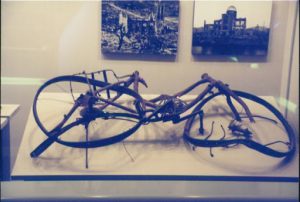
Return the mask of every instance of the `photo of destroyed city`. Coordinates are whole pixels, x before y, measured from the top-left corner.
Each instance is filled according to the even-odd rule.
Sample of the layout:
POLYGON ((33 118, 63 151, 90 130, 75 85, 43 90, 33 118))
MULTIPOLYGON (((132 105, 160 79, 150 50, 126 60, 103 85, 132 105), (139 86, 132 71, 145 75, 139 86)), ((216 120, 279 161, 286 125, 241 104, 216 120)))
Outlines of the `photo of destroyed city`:
POLYGON ((150 54, 170 55, 173 56, 177 54, 178 28, 179 6, 179 1, 157 0, 150 0, 152 1, 142 0, 121 1, 115 0, 104 0, 102 3, 102 30, 101 45, 102 53, 115 53, 150 54))
POLYGON ((272 1, 256 1, 252 2, 242 1, 198 1, 196 0, 194 6, 194 21, 193 30, 192 53, 199 56, 263 56, 263 57, 267 56, 268 50, 272 1))

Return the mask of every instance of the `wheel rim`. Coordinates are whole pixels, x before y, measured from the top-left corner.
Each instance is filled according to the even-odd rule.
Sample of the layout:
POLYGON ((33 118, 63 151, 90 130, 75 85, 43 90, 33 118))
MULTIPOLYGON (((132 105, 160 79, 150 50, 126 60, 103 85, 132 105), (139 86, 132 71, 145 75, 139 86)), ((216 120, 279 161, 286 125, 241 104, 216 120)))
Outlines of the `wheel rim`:
MULTIPOLYGON (((61 138, 54 140, 58 143, 66 146, 80 148, 88 148, 99 147, 108 145, 116 143, 128 137, 136 131, 141 125, 140 117, 136 114, 124 113, 116 112, 111 114, 115 117, 105 120, 108 121, 120 121, 120 119, 126 122, 126 121, 132 123, 127 129, 122 129, 122 131, 110 136, 104 137, 95 140, 95 136, 92 136, 93 140, 84 141, 86 140, 73 141, 62 139, 61 138)), ((39 88, 34 99, 33 106, 33 114, 37 124, 42 131, 49 137, 52 135, 49 128, 45 127, 42 120, 41 121, 38 108, 38 101, 41 93, 45 91, 47 87, 60 82, 67 82, 78 83, 86 85, 88 79, 78 76, 60 76, 62 77, 57 77, 48 81, 39 88)), ((142 98, 138 94, 131 90, 127 88, 118 86, 115 86, 109 89, 115 92, 122 92, 123 94, 132 98, 135 100, 142 98)), ((98 87, 104 87, 110 84, 103 82, 89 79, 89 83, 98 87)), ((94 120, 98 121, 102 117, 98 117, 94 120)), ((73 127, 67 130, 71 131, 73 127)), ((104 121, 103 119, 100 120, 104 121)))
MULTIPOLYGON (((285 131, 289 144, 289 149, 286 151, 279 151, 270 147, 264 145, 250 139, 245 139, 223 140, 208 140, 196 138, 191 136, 191 131, 196 115, 187 120, 184 131, 183 136, 186 141, 196 146, 205 147, 224 147, 230 145, 237 144, 241 144, 246 146, 261 153, 274 157, 278 157, 293 156, 296 150, 295 137, 294 133, 291 127, 286 120, 277 109, 270 104, 266 101, 258 97, 245 92, 237 91, 233 91, 236 95, 242 98, 256 103, 262 106, 267 110, 271 112, 279 121, 282 125, 285 131)), ((225 94, 219 93, 211 95, 202 101, 199 105, 195 107, 194 111, 198 111, 202 109, 208 102, 217 97, 225 94)))

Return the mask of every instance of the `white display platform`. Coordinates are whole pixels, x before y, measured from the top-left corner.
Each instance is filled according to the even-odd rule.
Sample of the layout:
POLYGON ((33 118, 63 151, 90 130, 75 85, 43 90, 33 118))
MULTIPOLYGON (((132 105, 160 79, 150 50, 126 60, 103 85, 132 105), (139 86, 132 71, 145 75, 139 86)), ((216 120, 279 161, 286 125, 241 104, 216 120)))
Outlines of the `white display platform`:
MULTIPOLYGON (((91 180, 96 179, 165 179, 170 180, 174 179, 193 180, 231 180, 254 181, 298 181, 299 160, 298 152, 292 161, 285 165, 280 158, 275 158, 264 155, 241 145, 230 149, 222 148, 213 148, 214 157, 210 156, 209 148, 202 148, 198 147, 194 150, 191 146, 183 141, 182 136, 185 121, 179 124, 165 123, 152 123, 141 127, 133 134, 122 142, 105 147, 89 149, 89 168, 85 169, 85 149, 81 149, 66 147, 56 143, 52 144, 39 158, 31 159, 30 154, 46 137, 38 127, 35 121, 31 110, 12 174, 12 179, 33 180, 44 180, 87 179, 91 180)), ((41 108, 41 113, 46 114, 50 121, 54 116, 56 110, 62 110, 48 104, 47 99, 63 100, 67 104, 70 100, 70 95, 66 95, 62 93, 43 93, 41 99, 45 100, 45 106, 41 108)), ((267 127, 262 127, 262 131, 266 133, 266 137, 277 136, 267 127)), ((271 97, 262 97, 272 104, 276 105, 275 99, 271 97)), ((215 133, 222 131, 216 119, 215 133)), ((74 132, 83 134, 81 138, 85 138, 83 127, 74 132)), ((144 98, 156 97, 154 95, 145 95, 144 98)), ((261 116, 264 110, 257 108, 261 116)), ((190 99, 195 96, 185 96, 186 99, 190 99)), ((113 129, 117 126, 110 126, 109 129, 113 129)), ((67 138, 72 139, 69 133, 67 138)), ((208 124, 208 130, 210 130, 210 125, 208 124)), ((217 102, 218 105, 222 104, 217 102)))
MULTIPOLYGON (((1 129, 3 129, 6 125, 8 121, 8 119, 6 118, 2 118, 1 116, 1 129)), ((2 134, 2 133, 1 132, 1 134, 2 134)))
POLYGON ((15 114, 18 110, 20 106, 21 105, 13 104, 1 104, 1 117, 11 117, 15 115, 15 114))
POLYGON ((2 180, 10 180, 11 174, 11 162, 13 161, 11 155, 11 139, 10 130, 12 119, 20 108, 20 105, 14 104, 1 104, 0 108, 1 122, 1 164, 1 168, 2 180))

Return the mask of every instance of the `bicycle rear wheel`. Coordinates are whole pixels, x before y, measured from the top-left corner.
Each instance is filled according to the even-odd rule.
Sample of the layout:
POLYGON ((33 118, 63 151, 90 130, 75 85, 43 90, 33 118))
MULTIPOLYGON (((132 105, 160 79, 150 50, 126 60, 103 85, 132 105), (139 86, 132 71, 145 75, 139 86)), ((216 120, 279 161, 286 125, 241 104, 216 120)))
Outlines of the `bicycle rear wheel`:
POLYGON ((216 147, 222 147, 227 148, 234 147, 238 145, 242 145, 266 155, 279 158, 291 156, 295 153, 296 145, 295 135, 292 128, 284 117, 276 108, 266 101, 254 95, 245 92, 237 91, 232 91, 238 96, 247 104, 254 117, 255 121, 254 123, 248 121, 248 118, 242 108, 236 102, 234 105, 243 121, 235 121, 236 127, 240 127, 249 131, 248 135, 240 133, 239 134, 232 130, 232 127, 234 119, 234 114, 228 105, 225 101, 220 101, 220 96, 225 95, 221 93, 216 93, 204 99, 200 104, 195 107, 194 112, 204 110, 204 116, 203 124, 206 128, 204 134, 199 134, 199 120, 197 115, 194 116, 188 119, 186 123, 183 136, 185 140, 193 145, 201 147, 207 147, 211 148, 216 147), (215 106, 209 105, 214 102, 215 106), (218 120, 221 123, 215 124, 218 120), (214 130, 214 125, 218 125, 214 130))

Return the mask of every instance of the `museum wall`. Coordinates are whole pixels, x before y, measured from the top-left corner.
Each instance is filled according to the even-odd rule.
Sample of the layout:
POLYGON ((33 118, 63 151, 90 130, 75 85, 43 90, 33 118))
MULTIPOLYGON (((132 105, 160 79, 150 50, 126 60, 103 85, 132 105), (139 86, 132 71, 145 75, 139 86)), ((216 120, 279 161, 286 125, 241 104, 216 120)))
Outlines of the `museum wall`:
POLYGON ((287 108, 287 117, 292 126, 295 128, 298 133, 299 133, 299 8, 298 8, 295 25, 296 23, 294 39, 292 43, 293 45, 293 51, 291 64, 290 75, 290 83, 289 87, 287 100, 289 100, 291 105, 292 106, 287 108))
POLYGON ((1 84, 1 103, 11 103, 20 104, 21 108, 12 127, 13 156, 16 152, 22 135, 33 98, 35 92, 42 81, 58 75, 78 73, 84 71, 95 71, 104 68, 114 69, 120 75, 130 73, 137 69, 149 85, 149 89, 141 89, 141 93, 173 93, 198 80, 205 71, 218 79, 228 82, 233 89, 238 89, 260 95, 272 95, 276 97, 282 96, 282 73, 287 70, 285 59, 286 55, 290 51, 285 44, 290 41, 291 25, 294 19, 289 13, 295 2, 273 1, 270 38, 268 57, 264 60, 246 59, 240 61, 234 57, 229 57, 224 59, 214 58, 204 61, 191 55, 193 12, 193 1, 180 1, 178 54, 175 58, 162 56, 122 55, 115 56, 102 54, 100 49, 101 29, 101 2, 50 2, 24 2, 1 2, 1 77, 6 79, 1 84), (12 80, 16 81, 9 84, 4 82, 12 80))

